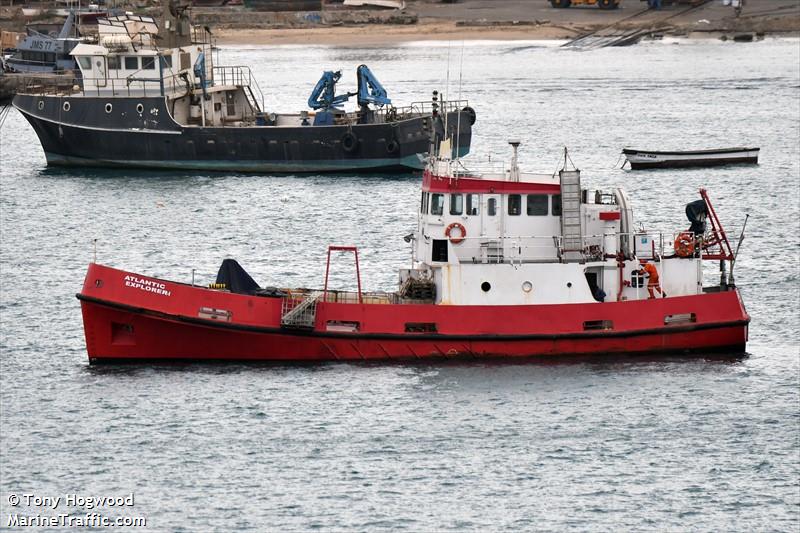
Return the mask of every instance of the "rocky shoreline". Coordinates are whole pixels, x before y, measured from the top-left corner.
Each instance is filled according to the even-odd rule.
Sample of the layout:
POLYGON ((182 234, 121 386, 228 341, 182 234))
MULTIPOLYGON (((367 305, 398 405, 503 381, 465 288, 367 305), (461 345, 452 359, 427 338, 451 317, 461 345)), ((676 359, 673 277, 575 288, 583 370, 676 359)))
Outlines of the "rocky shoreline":
MULTIPOLYGON (((800 36, 800 3, 795 0, 750 0, 739 15, 721 0, 695 1, 695 5, 671 4, 658 11, 647 11, 644 1, 625 0, 617 10, 602 10, 592 7, 554 9, 547 0, 461 0, 456 3, 443 3, 437 0, 408 0, 404 10, 346 9, 337 4, 325 5, 321 11, 289 11, 279 12, 255 11, 242 6, 196 7, 191 11, 195 24, 211 27, 220 44, 321 44, 363 46, 426 40, 531 40, 568 39, 613 26, 619 30, 636 31, 649 35, 733 39, 742 34, 757 38, 768 35, 800 36)), ((2 6, 0 10, 0 28, 21 31, 25 22, 19 6, 2 6)), ((158 15, 161 6, 152 5, 139 11, 158 15)))

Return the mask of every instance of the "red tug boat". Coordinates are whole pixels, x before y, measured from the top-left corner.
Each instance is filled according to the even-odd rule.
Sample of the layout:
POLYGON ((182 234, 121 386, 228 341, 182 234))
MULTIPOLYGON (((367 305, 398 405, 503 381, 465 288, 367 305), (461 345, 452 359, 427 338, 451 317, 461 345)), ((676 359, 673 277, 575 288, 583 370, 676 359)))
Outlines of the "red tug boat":
MULTIPOLYGON (((517 164, 517 142, 511 142, 515 152, 509 167, 494 175, 465 171, 458 160, 432 158, 423 176, 418 227, 406 240, 412 243, 413 268, 401 270, 399 288, 396 292, 362 292, 357 248, 330 247, 328 253, 348 252, 355 253, 358 291, 341 291, 328 289, 328 270, 322 290, 261 288, 233 259, 224 260, 215 284, 205 287, 152 278, 92 263, 78 298, 81 302, 88 355, 91 363, 149 360, 287 361, 292 362, 552 357, 585 355, 711 352, 744 353, 750 320, 733 279, 734 253, 705 190, 685 209, 692 228, 671 234, 634 228, 630 200, 621 188, 609 193, 581 189, 580 170, 564 168, 555 175, 521 173, 517 164), (703 285, 703 262, 719 261, 720 285, 703 285)), ((438 153, 451 154, 450 146, 443 146, 438 153)))

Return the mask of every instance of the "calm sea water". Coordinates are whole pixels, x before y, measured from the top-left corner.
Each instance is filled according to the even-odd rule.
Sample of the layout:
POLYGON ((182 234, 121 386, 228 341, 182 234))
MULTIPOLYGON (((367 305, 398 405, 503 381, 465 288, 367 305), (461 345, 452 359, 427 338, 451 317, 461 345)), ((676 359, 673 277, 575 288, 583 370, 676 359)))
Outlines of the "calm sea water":
MULTIPOLYGON (((570 364, 281 367, 252 365, 89 367, 86 356, 77 293, 97 238, 97 261, 143 273, 188 281, 194 268, 202 282, 211 281, 222 258, 235 256, 262 285, 320 286, 327 244, 358 244, 364 284, 369 289, 391 289, 410 256, 402 237, 414 227, 419 178, 398 176, 257 176, 48 169, 33 130, 13 111, 0 132, 0 349, 0 520, 5 528, 10 516, 103 514, 144 517, 153 531, 640 530, 797 530, 800 525, 800 271, 800 41, 768 40, 750 44, 711 42, 651 43, 629 48, 576 52, 536 43, 413 44, 387 48, 273 47, 221 48, 225 63, 253 65, 270 110, 300 110, 323 69, 344 69, 341 89, 355 88, 355 67, 367 62, 398 103, 427 99, 432 88, 469 99, 478 114, 472 160, 485 161, 490 153, 508 155, 507 139, 522 139, 521 165, 532 171, 554 171, 566 145, 589 187, 625 186, 632 196, 637 219, 650 228, 684 228, 683 206, 706 186, 729 233, 737 237, 746 213, 751 215, 736 274, 752 319, 747 358, 587 361, 570 364), (621 147, 688 149, 737 145, 761 146, 761 165, 700 170, 632 172, 614 168, 621 147), (44 506, 11 497, 123 496, 135 494, 133 507, 44 506)), ((334 271, 334 283, 342 289, 355 284, 348 264, 334 271)))

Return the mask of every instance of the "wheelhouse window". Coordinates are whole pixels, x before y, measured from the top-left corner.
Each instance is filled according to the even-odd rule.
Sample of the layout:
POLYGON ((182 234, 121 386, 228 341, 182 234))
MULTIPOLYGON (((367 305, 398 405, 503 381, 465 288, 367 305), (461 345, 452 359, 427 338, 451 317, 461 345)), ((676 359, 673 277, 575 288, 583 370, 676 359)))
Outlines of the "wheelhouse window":
POLYGON ((479 215, 479 194, 466 194, 466 214, 471 216, 475 216, 479 215))
POLYGON ((138 57, 127 56, 124 59, 125 70, 139 70, 139 64, 138 57))
POLYGON ((549 198, 548 195, 534 194, 529 194, 527 197, 527 216, 546 216, 548 213, 548 203, 549 198))
POLYGON ((154 70, 155 68, 155 57, 142 57, 142 69, 150 70, 154 70))
POLYGON ((461 215, 463 212, 463 196, 460 194, 451 194, 450 197, 450 206, 449 211, 450 215, 461 215))
POLYGON ((91 62, 91 58, 86 56, 81 56, 77 58, 81 68, 82 69, 86 71, 90 71, 92 67, 91 62))
POLYGON ((521 215, 521 195, 517 194, 512 194, 508 196, 508 214, 514 216, 521 215))
POLYGON ((119 70, 120 66, 120 57, 118 56, 108 56, 107 61, 108 59, 108 69, 111 70, 119 70))
POLYGON ((495 216, 497 213, 497 198, 492 197, 488 199, 487 204, 487 215, 490 216, 495 216))
POLYGON ((430 215, 442 215, 444 210, 444 195, 442 194, 434 193, 431 198, 431 204, 430 215))
POLYGON ((426 202, 428 193, 422 191, 421 195, 420 208, 420 213, 425 215, 427 206, 426 202))
POLYGON ((551 201, 552 207, 551 212, 553 216, 561 216, 562 212, 561 194, 551 195, 551 201))
POLYGON ((171 69, 172 67, 172 56, 170 55, 164 55, 166 56, 162 56, 163 64, 164 68, 171 69))

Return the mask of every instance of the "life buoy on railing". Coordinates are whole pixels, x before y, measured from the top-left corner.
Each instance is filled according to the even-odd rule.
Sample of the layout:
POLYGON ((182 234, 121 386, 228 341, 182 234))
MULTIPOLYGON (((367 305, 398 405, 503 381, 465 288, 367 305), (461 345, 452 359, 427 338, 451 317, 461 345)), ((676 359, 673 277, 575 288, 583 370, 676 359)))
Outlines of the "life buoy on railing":
POLYGON ((341 144, 344 151, 350 153, 354 152, 358 146, 358 138, 352 132, 348 131, 349 132, 344 133, 341 139, 341 144))
POLYGON ((674 249, 677 256, 682 257, 689 257, 693 255, 695 247, 694 236, 691 232, 681 232, 674 241, 674 249))
POLYGON ((466 235, 466 230, 464 226, 458 222, 454 222, 447 227, 445 231, 445 236, 449 239, 451 243, 455 245, 461 243, 465 239, 466 235), (457 229, 461 232, 459 237, 452 237, 451 233, 453 229, 457 229))

